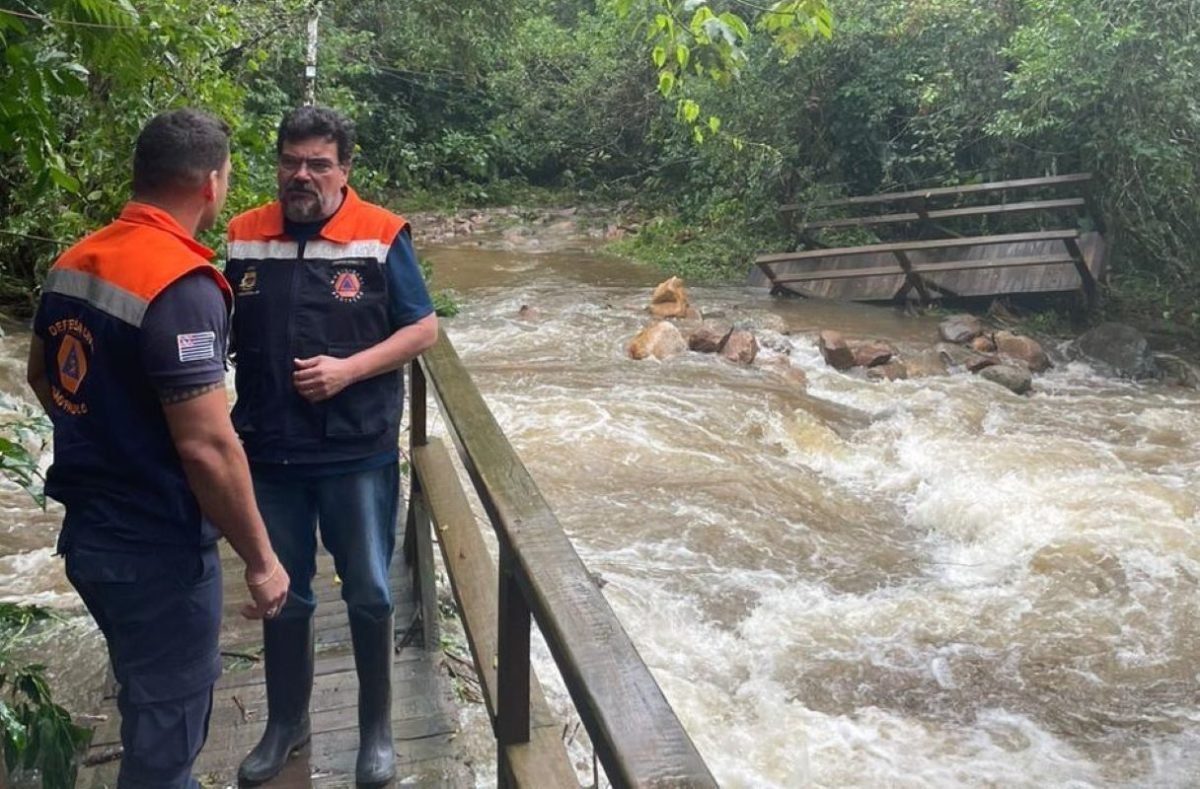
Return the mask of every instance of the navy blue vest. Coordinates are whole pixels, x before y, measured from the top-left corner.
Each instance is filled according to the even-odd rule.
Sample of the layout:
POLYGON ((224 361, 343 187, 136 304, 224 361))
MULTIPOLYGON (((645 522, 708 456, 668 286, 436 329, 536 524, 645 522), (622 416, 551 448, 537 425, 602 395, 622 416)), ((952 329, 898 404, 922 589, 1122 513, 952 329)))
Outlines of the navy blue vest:
POLYGON ((389 245, 405 224, 403 219, 356 199, 350 191, 342 207, 316 238, 301 245, 282 236, 282 214, 277 202, 240 216, 230 223, 229 257, 225 272, 235 297, 231 341, 236 367, 237 396, 232 419, 252 463, 334 463, 355 460, 397 450, 403 388, 402 372, 398 370, 355 383, 328 400, 313 404, 301 397, 293 385, 294 359, 323 355, 345 358, 385 340, 394 332, 389 315, 388 281, 384 269, 389 245))
POLYGON ((110 550, 144 550, 146 545, 201 546, 216 542, 220 534, 202 516, 175 449, 157 393, 142 370, 140 324, 150 302, 169 285, 195 270, 210 270, 223 290, 225 284, 205 258, 213 253, 197 243, 162 210, 131 202, 116 222, 85 239, 63 255, 47 275, 34 329, 43 342, 45 367, 53 401, 54 461, 46 474, 46 494, 64 504, 66 511, 59 547, 62 552, 74 545, 110 550))

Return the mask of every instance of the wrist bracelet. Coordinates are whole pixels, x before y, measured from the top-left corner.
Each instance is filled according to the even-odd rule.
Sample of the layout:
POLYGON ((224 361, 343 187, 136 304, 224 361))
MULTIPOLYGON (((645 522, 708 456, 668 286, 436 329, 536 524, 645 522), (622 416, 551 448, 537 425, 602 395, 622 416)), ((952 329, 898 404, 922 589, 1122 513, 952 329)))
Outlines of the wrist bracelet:
POLYGON ((276 557, 273 569, 271 571, 266 577, 259 581, 253 582, 247 580, 246 582, 249 587, 256 588, 264 585, 274 578, 280 568, 281 564, 277 557, 276 557))

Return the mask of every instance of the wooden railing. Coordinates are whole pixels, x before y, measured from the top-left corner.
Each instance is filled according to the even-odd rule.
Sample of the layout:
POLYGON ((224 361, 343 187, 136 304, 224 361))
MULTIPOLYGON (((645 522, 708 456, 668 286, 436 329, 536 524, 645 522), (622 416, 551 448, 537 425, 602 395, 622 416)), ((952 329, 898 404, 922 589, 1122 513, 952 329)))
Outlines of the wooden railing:
POLYGON ((444 333, 435 346, 411 365, 411 424, 412 492, 405 538, 405 556, 415 566, 427 648, 439 648, 432 531, 436 536, 461 616, 497 740, 499 785, 536 788, 580 785, 566 755, 562 722, 551 717, 530 662, 531 621, 536 621, 610 782, 617 787, 716 786, 715 780, 648 669, 499 426, 444 333), (492 562, 447 447, 428 433, 427 397, 436 397, 443 420, 499 543, 499 568, 492 562))

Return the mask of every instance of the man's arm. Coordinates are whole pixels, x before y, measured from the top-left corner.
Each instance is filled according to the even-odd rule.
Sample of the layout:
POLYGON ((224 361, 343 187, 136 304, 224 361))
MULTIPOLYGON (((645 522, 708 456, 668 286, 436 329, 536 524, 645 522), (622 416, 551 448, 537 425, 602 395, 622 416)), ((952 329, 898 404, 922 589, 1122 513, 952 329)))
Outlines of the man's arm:
POLYGON ((215 525, 246 564, 245 579, 254 603, 242 610, 245 616, 258 617, 276 614, 285 601, 289 579, 273 551, 255 500, 246 457, 230 421, 225 386, 224 350, 228 328, 228 314, 223 296, 208 272, 196 272, 173 283, 151 302, 142 320, 142 365, 149 380, 158 392, 170 433, 191 490, 208 520, 215 525))
POLYGON ((44 410, 49 416, 52 412, 52 401, 50 385, 45 366, 44 345, 40 337, 32 335, 27 366, 27 380, 44 410))
POLYGON ((290 579, 272 549, 254 497, 247 459, 230 421, 227 398, 223 381, 165 393, 162 397, 164 414, 190 486, 204 514, 218 529, 246 564, 245 579, 255 604, 242 613, 259 617, 279 611, 286 599, 290 579))
POLYGON ((294 361, 293 382, 301 396, 312 402, 318 402, 331 398, 353 383, 398 369, 432 346, 439 336, 436 314, 431 313, 416 322, 398 330, 381 342, 349 357, 341 359, 323 355, 294 361))
POLYGON ((389 297, 389 314, 393 327, 400 327, 391 335, 379 343, 345 359, 322 356, 294 360, 293 382, 300 394, 311 402, 319 402, 334 396, 349 385, 399 368, 432 346, 438 338, 437 319, 412 245, 411 234, 406 226, 397 235, 389 249, 385 265, 389 297))

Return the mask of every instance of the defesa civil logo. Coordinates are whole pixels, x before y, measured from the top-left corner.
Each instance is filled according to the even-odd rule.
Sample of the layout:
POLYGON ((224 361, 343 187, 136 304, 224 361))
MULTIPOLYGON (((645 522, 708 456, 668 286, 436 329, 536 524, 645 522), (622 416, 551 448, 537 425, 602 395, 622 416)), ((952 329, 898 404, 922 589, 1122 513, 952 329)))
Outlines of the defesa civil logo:
POLYGON ((347 303, 356 302, 362 297, 363 285, 361 277, 358 272, 343 269, 335 272, 332 279, 332 295, 341 302, 347 303))

